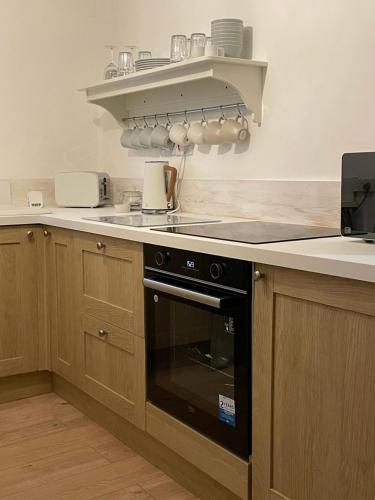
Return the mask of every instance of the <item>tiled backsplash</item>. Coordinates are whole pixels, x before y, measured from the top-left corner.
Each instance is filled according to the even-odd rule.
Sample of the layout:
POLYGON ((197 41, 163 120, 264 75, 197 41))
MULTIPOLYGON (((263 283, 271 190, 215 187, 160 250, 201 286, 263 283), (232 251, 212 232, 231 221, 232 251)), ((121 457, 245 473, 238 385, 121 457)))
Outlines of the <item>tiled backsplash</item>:
MULTIPOLYGON (((335 181, 273 180, 197 180, 185 179, 182 186, 180 203, 182 210, 191 213, 241 217, 255 219, 327 226, 338 226, 340 214, 340 183, 335 181)), ((25 206, 27 192, 31 190, 38 190, 43 192, 44 206, 55 206, 53 179, 11 180, 12 206, 25 206)), ((119 203, 121 191, 135 189, 142 189, 142 179, 136 178, 111 178, 113 203, 119 203)), ((0 205, 5 203, 0 200, 0 205)))
MULTIPOLYGON (((338 227, 340 219, 340 183, 335 181, 241 180, 195 180, 185 179, 182 186, 180 200, 182 210, 186 212, 219 216, 231 216, 274 221, 338 227)), ((114 201, 119 201, 120 192, 129 189, 142 189, 142 179, 132 179, 112 178, 114 201)))
POLYGON ((270 180, 186 180, 183 185, 181 196, 182 205, 184 210, 190 212, 232 216, 274 221, 338 227, 340 219, 340 183, 332 181, 304 181, 270 180))
POLYGON ((27 193, 30 191, 41 191, 43 194, 43 202, 45 206, 52 206, 56 205, 54 195, 54 179, 14 179, 12 180, 0 180, 0 185, 6 186, 6 184, 10 184, 10 201, 9 196, 5 196, 6 192, 4 194, 5 189, 0 191, 0 207, 3 206, 23 207, 27 205, 27 193))

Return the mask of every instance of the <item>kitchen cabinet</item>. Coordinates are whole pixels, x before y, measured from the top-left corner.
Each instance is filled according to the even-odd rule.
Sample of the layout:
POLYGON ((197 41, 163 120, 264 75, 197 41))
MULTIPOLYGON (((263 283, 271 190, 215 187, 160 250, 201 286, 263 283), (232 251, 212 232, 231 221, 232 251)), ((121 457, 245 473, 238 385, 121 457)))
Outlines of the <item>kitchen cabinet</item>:
POLYGON ((39 228, 30 226, 31 227, 7 227, 0 230, 0 377, 35 371, 39 369, 39 335, 41 326, 39 312, 40 287, 42 283, 40 276, 39 246, 41 233, 39 228))
POLYGON ((143 326, 143 288, 142 283, 143 267, 142 244, 87 234, 76 234, 74 240, 74 259, 78 282, 79 332, 77 347, 79 376, 79 387, 90 395, 132 423, 143 429, 145 425, 145 344, 143 326))
POLYGON ((57 228, 43 228, 46 253, 47 285, 47 296, 48 312, 50 320, 51 364, 53 371, 74 384, 77 380, 77 357, 76 348, 78 335, 77 320, 76 287, 73 244, 73 231, 57 228))
POLYGON ((253 500, 278 499, 289 500, 372 500, 375 496, 375 400, 374 396, 375 378, 375 285, 327 276, 267 266, 257 266, 263 277, 255 286, 253 350, 253 500))

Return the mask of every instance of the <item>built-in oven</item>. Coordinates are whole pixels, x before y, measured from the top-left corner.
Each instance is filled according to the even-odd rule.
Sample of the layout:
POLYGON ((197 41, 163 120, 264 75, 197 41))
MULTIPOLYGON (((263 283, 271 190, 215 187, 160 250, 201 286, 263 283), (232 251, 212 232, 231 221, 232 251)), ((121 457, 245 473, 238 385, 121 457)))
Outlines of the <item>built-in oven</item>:
POLYGON ((145 244, 145 270, 144 277, 146 314, 147 364, 147 397, 153 404, 242 457, 248 458, 250 451, 251 408, 251 318, 252 292, 251 283, 252 263, 145 244))

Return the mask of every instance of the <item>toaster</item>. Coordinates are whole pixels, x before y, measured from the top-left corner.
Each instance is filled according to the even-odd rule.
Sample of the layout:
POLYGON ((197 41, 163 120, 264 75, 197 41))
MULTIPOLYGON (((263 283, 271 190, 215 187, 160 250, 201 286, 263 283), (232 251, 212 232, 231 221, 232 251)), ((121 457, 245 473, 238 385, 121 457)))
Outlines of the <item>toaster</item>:
POLYGON ((110 178, 108 174, 104 172, 84 171, 86 172, 62 172, 55 175, 55 199, 58 206, 65 207, 96 207, 101 206, 108 202, 110 198, 110 178))

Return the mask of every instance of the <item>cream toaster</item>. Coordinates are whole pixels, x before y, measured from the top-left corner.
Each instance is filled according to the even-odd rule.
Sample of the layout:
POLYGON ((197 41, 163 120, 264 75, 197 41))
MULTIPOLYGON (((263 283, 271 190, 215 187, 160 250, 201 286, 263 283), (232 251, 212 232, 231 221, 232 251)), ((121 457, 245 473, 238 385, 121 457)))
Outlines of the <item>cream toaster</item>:
POLYGON ((86 171, 82 172, 62 172, 55 175, 55 199, 58 206, 65 207, 95 207, 102 206, 110 200, 110 178, 108 174, 103 172, 86 171))

